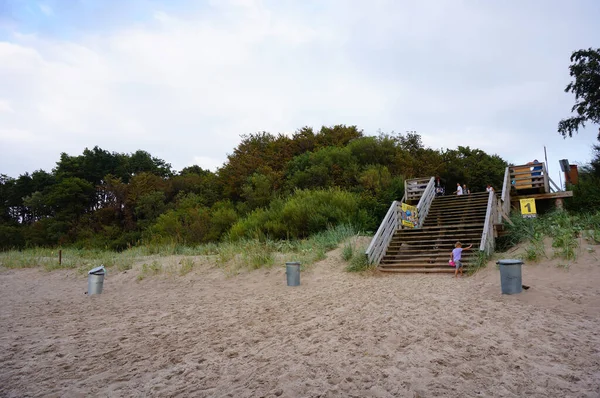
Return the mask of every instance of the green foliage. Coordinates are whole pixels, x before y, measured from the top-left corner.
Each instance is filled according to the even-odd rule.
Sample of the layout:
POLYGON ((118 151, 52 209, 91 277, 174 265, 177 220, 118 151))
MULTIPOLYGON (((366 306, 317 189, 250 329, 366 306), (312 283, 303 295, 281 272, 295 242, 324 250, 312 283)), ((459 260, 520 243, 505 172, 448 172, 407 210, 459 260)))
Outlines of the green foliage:
POLYGON ((511 217, 515 226, 509 226, 508 234, 497 242, 501 248, 505 249, 521 242, 528 242, 523 258, 532 261, 537 261, 546 255, 543 243, 545 237, 551 238, 555 256, 570 261, 576 258, 576 250, 579 246, 578 236, 585 238, 591 243, 595 242, 596 237, 600 237, 600 212, 585 214, 574 214, 563 211, 557 211, 534 219, 524 219, 519 216, 511 217))
MULTIPOLYGON (((146 245, 148 251, 181 252, 229 237, 233 239, 275 239, 304 238, 340 223, 351 223, 363 229, 375 230, 392 202, 404 196, 404 178, 439 174, 445 180, 459 179, 468 185, 492 183, 504 170, 504 161, 477 150, 462 147, 453 152, 425 148, 417 132, 402 134, 380 134, 376 137, 366 136, 355 126, 336 125, 330 127, 324 126, 316 132, 306 126, 291 135, 262 133, 245 135, 224 166, 214 173, 197 166, 188 167, 175 174, 169 164, 141 150, 128 154, 110 152, 97 147, 85 149, 81 155, 73 156, 63 153, 51 173, 40 170, 24 174, 15 179, 0 174, 0 249, 61 245, 81 249, 98 248, 123 251, 140 244, 146 245)), ((309 254, 315 258, 323 257, 324 251, 314 250, 309 254)))
POLYGON ((0 266, 8 268, 17 268, 42 267, 49 271, 57 269, 76 269, 81 273, 85 273, 93 268, 103 265, 109 269, 114 267, 118 270, 126 270, 131 269, 136 256, 134 252, 128 252, 116 253, 111 251, 95 249, 89 250, 84 249, 62 248, 62 261, 59 265, 59 249, 41 248, 34 248, 17 251, 15 250, 0 252, 0 266))
POLYGON ((22 229, 17 226, 19 225, 0 224, 0 249, 17 249, 25 247, 25 239, 22 232, 22 229))
POLYGON ((160 274, 163 270, 163 268, 161 264, 156 260, 155 260, 150 264, 143 263, 141 270, 137 277, 138 281, 140 281, 145 278, 149 276, 154 276, 160 274))
POLYGON ((531 240, 525 250, 524 254, 523 254, 522 258, 527 261, 532 261, 536 262, 541 260, 543 256, 546 257, 545 249, 544 248, 543 241, 537 240, 531 240))
POLYGON ((366 255, 363 251, 362 253, 355 253, 350 260, 349 264, 346 268, 346 271, 351 272, 363 272, 369 270, 373 268, 369 263, 366 255))
POLYGON ((472 149, 468 147, 459 146, 456 150, 448 150, 444 152, 442 156, 447 169, 439 174, 446 180, 446 191, 452 192, 458 183, 465 184, 470 188, 472 192, 484 191, 488 183, 497 189, 502 187, 505 169, 508 164, 497 155, 489 155, 478 149, 472 149))
POLYGON ((250 244, 246 245, 246 248, 242 254, 242 260, 247 267, 251 269, 257 269, 263 267, 270 267, 274 265, 275 259, 274 255, 271 249, 270 245, 265 245, 258 241, 252 241, 250 244))
POLYGON ((179 274, 183 276, 187 274, 192 271, 196 264, 195 263, 192 258, 186 258, 181 260, 179 264, 180 264, 179 274))
POLYGON ((600 209, 600 174, 598 177, 591 167, 583 167, 579 169, 579 179, 577 185, 570 185, 569 187, 573 192, 573 197, 567 199, 565 204, 567 209, 574 212, 587 212, 591 209, 600 209))
POLYGON ((489 260, 490 260, 491 256, 486 253, 485 251, 477 250, 475 252, 475 261, 467 268, 467 272, 469 275, 474 273, 481 269, 486 267, 489 260))
POLYGON ((137 219, 138 226, 142 229, 144 229, 151 225, 166 209, 165 199, 166 200, 164 192, 158 191, 154 191, 143 195, 139 199, 135 204, 135 215, 137 219))
POLYGON ((371 165, 381 165, 389 168, 394 166, 396 155, 398 151, 397 144, 397 139, 388 135, 381 134, 377 137, 364 137, 353 140, 349 143, 347 147, 359 166, 363 167, 371 165))
POLYGON ((342 249, 342 259, 345 261, 350 261, 354 255, 354 248, 353 244, 349 243, 345 243, 342 249))
POLYGON ((325 147, 314 152, 310 152, 300 155, 289 162, 286 171, 286 185, 289 192, 295 188, 304 189, 312 189, 329 187, 333 186, 340 187, 346 187, 355 185, 358 172, 358 165, 349 148, 332 147, 325 147))
POLYGON ((272 174, 268 175, 256 172, 247 179, 247 183, 242 186, 242 196, 246 201, 247 205, 251 209, 268 206, 274 195, 274 178, 272 174))
POLYGON ((257 209, 233 225, 229 233, 229 239, 236 240, 243 238, 274 239, 303 238, 323 230, 332 225, 351 223, 361 227, 366 219, 366 212, 359 208, 360 199, 358 195, 336 189, 326 190, 298 190, 286 200, 274 200, 268 209, 257 209))
POLYGON ((558 127, 558 132, 565 137, 567 136, 572 137, 573 133, 578 131, 580 127, 584 127, 586 122, 591 122, 600 125, 600 49, 588 48, 590 49, 574 51, 571 56, 570 75, 574 80, 567 85, 564 91, 574 93, 576 101, 571 110, 576 113, 576 115, 560 121, 558 127))

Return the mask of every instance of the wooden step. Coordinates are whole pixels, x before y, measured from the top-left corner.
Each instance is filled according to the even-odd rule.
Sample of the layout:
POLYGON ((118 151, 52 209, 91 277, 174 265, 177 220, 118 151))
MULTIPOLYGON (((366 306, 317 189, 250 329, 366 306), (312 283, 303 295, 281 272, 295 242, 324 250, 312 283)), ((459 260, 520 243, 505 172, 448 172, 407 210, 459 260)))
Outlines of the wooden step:
MULTIPOLYGON (((437 253, 441 253, 448 254, 454 249, 454 245, 443 248, 435 248, 427 247, 415 248, 404 246, 391 248, 386 254, 394 254, 394 255, 406 253, 409 254, 420 254, 420 253, 432 255, 437 253)), ((474 245, 472 249, 476 249, 476 245, 474 245)), ((466 250, 465 253, 472 251, 470 250, 466 250)))
POLYGON ((458 231, 468 231, 481 230, 485 224, 482 222, 477 222, 473 223, 469 222, 470 223, 458 224, 436 225, 432 225, 425 228, 403 229, 396 230, 395 234, 404 235, 436 234, 442 233, 446 233, 450 232, 454 233, 458 231))
POLYGON ((450 274, 456 271, 448 266, 448 269, 436 268, 381 268, 380 266, 379 271, 383 272, 398 273, 427 273, 450 274))
POLYGON ((463 196, 450 199, 451 200, 440 200, 439 198, 435 198, 432 202, 432 205, 438 205, 442 206, 451 205, 457 205, 471 203, 485 203, 489 200, 489 196, 472 196, 474 195, 467 196, 463 196))
POLYGON ((411 241, 413 242, 401 241, 391 242, 388 248, 390 250, 398 250, 403 247, 402 244, 415 245, 417 244, 429 246, 436 246, 440 247, 443 245, 454 245, 458 241, 467 246, 472 244, 474 246, 479 245, 481 240, 481 236, 476 237, 453 237, 449 239, 434 239, 411 241))
POLYGON ((427 217, 438 216, 446 216, 467 215, 480 216, 484 217, 487 211, 487 207, 483 207, 479 209, 467 208, 463 208, 450 210, 444 209, 432 209, 428 212, 427 217))
MULTIPOLYGON (((382 261, 378 266, 385 267, 411 267, 416 266, 432 268, 433 267, 446 267, 453 268, 448 266, 448 259, 439 260, 435 261, 421 261, 413 259, 414 260, 408 259, 402 261, 398 260, 393 260, 382 261)), ((466 259, 463 263, 463 266, 465 266, 469 263, 466 259)))
POLYGON ((484 205, 489 201, 489 197, 474 198, 469 198, 453 200, 442 201, 434 200, 432 201, 431 206, 448 207, 454 206, 477 205, 484 205))
POLYGON ((424 221, 440 218, 446 220, 450 222, 455 219, 466 218, 481 219, 485 219, 487 212, 487 208, 486 211, 476 212, 469 211, 453 212, 435 212, 428 214, 424 221))
MULTIPOLYGON (((392 250, 416 250, 416 251, 420 250, 424 251, 425 250, 444 250, 451 251, 454 247, 455 242, 449 242, 442 244, 414 244, 396 245, 392 250), (433 248, 436 247, 436 249, 433 248)), ((475 249, 475 243, 472 248, 475 249)))
POLYGON ((488 197, 488 192, 475 192, 468 195, 458 195, 452 194, 440 196, 435 197, 434 201, 456 200, 460 200, 469 197, 476 197, 474 198, 483 197, 488 197))
POLYGON ((463 206, 465 205, 457 206, 433 206, 429 208, 429 213, 437 213, 441 212, 443 213, 453 211, 466 211, 479 212, 487 210, 487 203, 479 206, 463 206))
POLYGON ((479 229, 456 231, 447 231, 446 233, 428 234, 395 234, 390 242, 391 243, 400 243, 404 242, 409 243, 415 243, 415 241, 423 241, 422 244, 426 241, 432 241, 447 242, 452 239, 456 239, 460 238, 469 239, 480 237, 483 232, 481 228, 477 228, 479 229))
POLYGON ((472 223, 454 224, 435 226, 426 227, 411 229, 410 228, 399 230, 397 231, 436 231, 441 230, 461 228, 472 227, 482 227, 484 226, 484 222, 480 223, 472 223))
MULTIPOLYGON (((406 250, 402 248, 397 248, 399 249, 394 249, 385 254, 387 255, 394 256, 414 256, 415 258, 420 257, 430 257, 449 256, 451 249, 434 249, 436 250, 428 249, 416 249, 406 250)), ((462 255, 471 256, 474 250, 465 250, 462 255)))
POLYGON ((424 222, 422 229, 423 229, 432 224, 437 223, 445 223, 439 225, 442 226, 453 227, 465 225, 480 225, 485 224, 485 217, 461 216, 463 217, 428 217, 424 222))
MULTIPOLYGON (((433 269, 437 268, 444 269, 449 269, 453 271, 455 268, 448 265, 448 262, 443 263, 427 264, 415 262, 416 263, 405 263, 401 264, 397 263, 379 264, 379 268, 384 269, 399 269, 414 268, 433 269)), ((467 264, 463 263, 463 269, 467 268, 467 264)))
POLYGON ((480 237, 483 231, 479 230, 475 230, 471 231, 466 231, 450 232, 446 234, 398 234, 393 237, 391 241, 395 243, 400 242, 411 242, 422 240, 432 240, 447 241, 452 239, 456 240, 460 238, 465 239, 480 237))
MULTIPOLYGON (((396 258, 404 257, 408 257, 418 259, 422 259, 426 258, 430 259, 432 258, 449 257, 452 250, 444 250, 446 251, 432 252, 410 253, 401 251, 394 254, 385 254, 384 258, 388 256, 396 258)), ((475 254, 470 250, 466 250, 468 251, 463 251, 463 257, 471 257, 475 254)))

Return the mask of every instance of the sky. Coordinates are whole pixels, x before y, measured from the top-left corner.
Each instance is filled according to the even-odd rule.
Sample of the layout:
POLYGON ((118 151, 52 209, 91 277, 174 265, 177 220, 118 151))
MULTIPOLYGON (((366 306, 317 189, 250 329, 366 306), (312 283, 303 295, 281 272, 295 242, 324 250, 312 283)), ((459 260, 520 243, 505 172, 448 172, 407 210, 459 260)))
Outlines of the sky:
POLYGON ((575 98, 563 89, 571 81, 568 68, 573 50, 600 46, 600 0, 515 0, 493 1, 459 0, 414 1, 394 0, 39 0, 0 0, 0 173, 14 177, 40 169, 51 171, 62 152, 75 156, 96 145, 111 152, 131 153, 141 149, 172 164, 176 171, 193 164, 215 171, 241 141, 241 135, 263 131, 290 134, 304 126, 357 125, 365 134, 419 132, 425 145, 434 148, 455 148, 460 145, 481 149, 519 165, 535 159, 543 160, 546 146, 551 176, 558 178, 559 158, 582 164, 590 161, 599 126, 591 125, 572 138, 563 139, 556 131, 559 120, 569 116, 575 98))

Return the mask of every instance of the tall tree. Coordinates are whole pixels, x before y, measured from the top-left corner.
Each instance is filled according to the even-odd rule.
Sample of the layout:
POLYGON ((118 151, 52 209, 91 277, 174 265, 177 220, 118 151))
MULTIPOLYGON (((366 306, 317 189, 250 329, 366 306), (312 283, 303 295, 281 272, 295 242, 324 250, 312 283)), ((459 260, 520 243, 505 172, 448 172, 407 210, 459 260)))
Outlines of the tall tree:
MULTIPOLYGON (((558 125, 558 132, 564 136, 572 137, 573 133, 585 126, 586 122, 591 122, 596 124, 600 124, 600 49, 590 49, 575 51, 571 56, 570 75, 574 80, 565 87, 565 92, 572 92, 575 96, 576 101, 571 110, 576 115, 560 121, 558 125)), ((600 140, 600 133, 597 138, 600 140)))

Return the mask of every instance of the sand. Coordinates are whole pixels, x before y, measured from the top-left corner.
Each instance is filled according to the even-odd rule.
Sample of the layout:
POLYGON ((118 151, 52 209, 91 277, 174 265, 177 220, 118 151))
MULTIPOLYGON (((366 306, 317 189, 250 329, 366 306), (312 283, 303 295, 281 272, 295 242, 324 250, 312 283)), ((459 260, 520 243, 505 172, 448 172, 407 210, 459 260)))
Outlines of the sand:
POLYGON ((301 274, 301 287, 286 287, 284 266, 227 276, 218 268, 204 264, 185 276, 158 275, 138 282, 136 269, 107 275, 103 295, 86 296, 86 277, 69 270, 46 272, 40 269, 0 270, 0 397, 148 397, 462 397, 483 396, 506 397, 600 397, 600 265, 595 253, 582 252, 568 270, 556 266, 557 260, 525 265, 522 280, 532 288, 516 296, 500 295, 499 272, 493 264, 474 276, 457 280, 447 275, 360 275, 344 273, 339 249, 301 274))

